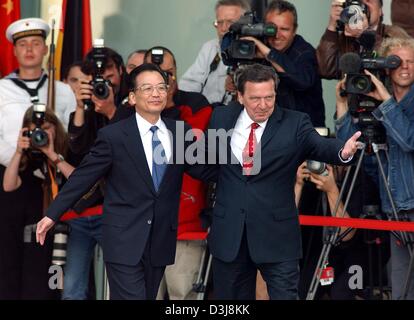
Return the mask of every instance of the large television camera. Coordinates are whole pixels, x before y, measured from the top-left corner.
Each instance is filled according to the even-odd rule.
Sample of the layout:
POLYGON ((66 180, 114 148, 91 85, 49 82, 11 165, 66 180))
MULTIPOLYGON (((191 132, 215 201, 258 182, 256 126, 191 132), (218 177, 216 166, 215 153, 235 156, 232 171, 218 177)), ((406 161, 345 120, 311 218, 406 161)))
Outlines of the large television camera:
POLYGON ((362 132, 362 136, 367 144, 376 143, 385 143, 386 136, 384 127, 371 113, 380 105, 379 101, 369 96, 369 93, 375 90, 375 86, 370 76, 365 74, 363 70, 368 70, 373 74, 382 82, 386 85, 388 79, 385 70, 398 68, 401 62, 399 56, 378 57, 372 49, 375 42, 375 33, 368 31, 361 36, 360 41, 362 48, 360 54, 354 53, 347 53, 341 56, 339 63, 339 69, 346 74, 345 88, 341 93, 342 96, 347 96, 348 100, 348 105, 351 116, 358 119, 358 124, 362 132))
POLYGON ((228 32, 223 36, 221 44, 221 54, 224 65, 235 67, 241 64, 246 64, 260 61, 261 60, 256 58, 256 47, 254 41, 239 39, 243 37, 250 36, 262 41, 265 41, 265 37, 272 37, 276 35, 277 31, 276 25, 270 24, 258 23, 257 20, 252 12, 248 12, 238 20, 238 21, 231 25, 228 32))
MULTIPOLYGON (((110 93, 110 86, 112 86, 111 82, 103 78, 103 74, 105 70, 107 62, 107 57, 105 53, 104 44, 104 39, 95 39, 91 53, 86 57, 82 67, 82 71, 86 74, 89 74, 93 77, 89 84, 93 87, 92 91, 94 96, 100 100, 104 100, 108 98, 110 93)), ((93 104, 91 100, 84 100, 84 104, 88 110, 93 104)))
POLYGON ((357 26, 363 22, 364 16, 368 14, 368 7, 360 0, 345 0, 342 4, 343 9, 340 15, 340 19, 337 22, 337 31, 344 31, 345 25, 349 24, 352 29, 352 26, 357 26))

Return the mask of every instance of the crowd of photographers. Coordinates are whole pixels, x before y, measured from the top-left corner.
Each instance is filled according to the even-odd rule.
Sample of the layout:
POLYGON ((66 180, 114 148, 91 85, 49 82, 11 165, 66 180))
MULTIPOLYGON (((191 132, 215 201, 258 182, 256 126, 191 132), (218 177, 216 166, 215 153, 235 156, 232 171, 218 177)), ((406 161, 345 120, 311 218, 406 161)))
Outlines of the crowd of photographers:
MULTIPOLYGON (((90 299, 94 297, 91 278, 94 247, 102 241, 102 208, 105 180, 100 180, 64 217, 60 233, 69 234, 67 246, 64 241, 49 239, 45 247, 38 247, 31 239, 32 228, 74 169, 90 151, 99 129, 133 115, 135 110, 128 99, 129 73, 143 62, 157 64, 168 78, 167 105, 162 117, 184 120, 194 128, 206 130, 213 108, 236 99, 237 74, 245 65, 257 62, 273 67, 279 78, 277 89, 277 106, 307 113, 315 127, 325 127, 325 105, 323 100, 321 79, 337 79, 335 124, 337 136, 345 141, 357 130, 362 130, 362 166, 338 168, 320 163, 307 162, 298 168, 295 190, 296 204, 301 212, 313 214, 414 221, 414 136, 413 127, 414 41, 402 27, 383 25, 382 0, 332 1, 328 25, 316 49, 297 32, 299 21, 295 6, 287 1, 272 0, 266 9, 261 23, 251 14, 248 0, 218 0, 215 7, 217 38, 204 43, 194 62, 178 81, 176 60, 171 50, 161 46, 131 52, 125 65, 120 54, 98 42, 82 61, 74 62, 63 75, 64 84, 57 81, 56 116, 44 107, 46 103, 47 76, 41 65, 47 51, 45 40, 50 29, 38 19, 27 19, 34 25, 22 35, 19 24, 8 30, 9 40, 14 44, 20 70, 0 80, 0 154, 1 176, 0 205, 4 213, 0 227, 0 299, 57 299, 56 290, 48 289, 52 256, 56 264, 64 264, 62 299, 90 299), (348 171, 355 176, 355 185, 344 185, 345 192, 351 195, 347 202, 339 198, 344 176, 348 171), (44 32, 30 34, 30 29, 44 32), (57 250, 60 244, 66 253, 57 250)), ((376 287, 381 293, 389 282, 393 299, 414 299, 414 282, 407 277, 413 246, 410 233, 368 232, 341 228, 329 261, 335 270, 335 283, 318 291, 318 298, 345 299, 372 298, 376 287), (348 269, 355 265, 361 266, 364 272, 364 290, 350 290, 348 269), (388 280, 385 270, 389 254, 391 275, 388 280)), ((185 175, 181 193, 176 257, 175 264, 167 268, 157 299, 193 299, 197 296, 193 289, 205 248, 203 239, 185 239, 187 233, 207 232, 207 226, 201 222, 200 213, 209 206, 207 190, 215 188, 185 175)), ((298 297, 306 299, 322 247, 328 240, 321 228, 302 228, 303 253, 298 297)), ((267 299, 266 284, 258 273, 256 298, 267 299)), ((398 20, 397 7, 393 7, 393 22, 398 20)), ((413 24, 399 23, 412 33, 413 24)))

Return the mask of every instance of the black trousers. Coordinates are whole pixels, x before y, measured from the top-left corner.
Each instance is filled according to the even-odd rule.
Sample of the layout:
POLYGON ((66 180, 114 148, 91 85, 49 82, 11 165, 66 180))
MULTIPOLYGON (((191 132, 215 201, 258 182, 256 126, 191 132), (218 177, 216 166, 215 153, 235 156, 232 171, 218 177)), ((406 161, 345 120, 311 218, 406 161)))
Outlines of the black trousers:
POLYGON ((140 262, 135 266, 131 266, 105 262, 108 276, 110 295, 110 300, 155 300, 158 292, 159 286, 165 271, 165 266, 159 267, 155 267, 151 265, 150 256, 150 246, 147 242, 146 248, 140 262))
POLYGON ((5 167, 0 166, 0 300, 13 300, 28 299, 33 300, 48 299, 59 299, 60 291, 49 289, 49 280, 51 276, 49 270, 51 263, 53 237, 47 236, 45 246, 41 246, 35 243, 34 233, 32 235, 32 243, 24 243, 23 238, 24 226, 37 223, 42 218, 42 189, 36 185, 30 184, 23 184, 19 189, 14 192, 4 192, 2 185, 5 167))
POLYGON ((268 293, 271 300, 298 300, 299 261, 295 260, 277 263, 256 264, 251 260, 248 247, 246 235, 246 230, 244 232, 239 252, 235 260, 231 262, 225 262, 213 257, 213 274, 214 298, 221 300, 255 300, 255 294, 257 270, 260 270, 261 274, 267 285, 268 293))

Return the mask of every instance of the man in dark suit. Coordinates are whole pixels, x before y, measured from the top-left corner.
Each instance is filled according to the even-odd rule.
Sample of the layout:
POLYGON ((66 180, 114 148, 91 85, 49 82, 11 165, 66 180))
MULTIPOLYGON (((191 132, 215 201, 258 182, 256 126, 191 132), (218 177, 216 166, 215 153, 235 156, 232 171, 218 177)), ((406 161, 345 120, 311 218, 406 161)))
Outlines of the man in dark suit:
MULTIPOLYGON (((233 129, 230 139, 218 139, 214 144, 227 143, 226 147, 233 160, 230 164, 220 164, 212 223, 208 240, 213 259, 214 298, 223 299, 254 299, 257 268, 267 283, 270 299, 297 299, 299 271, 298 264, 301 254, 300 230, 294 194, 295 179, 298 166, 306 159, 311 159, 336 164, 348 163, 357 149, 358 132, 344 144, 339 140, 322 138, 314 129, 308 115, 275 106, 278 78, 272 68, 256 64, 244 67, 237 78, 238 101, 226 107, 217 107, 213 113, 210 123, 210 130, 224 129, 228 132, 233 129)), ((208 149, 210 159, 216 157, 223 161, 223 156, 216 151, 208 149)), ((208 148, 212 145, 209 140, 208 148)))
POLYGON ((164 74, 157 66, 150 64, 143 64, 132 71, 130 76, 132 81, 129 96, 130 101, 135 104, 136 113, 132 116, 100 130, 94 146, 78 168, 73 173, 61 192, 48 209, 45 217, 37 224, 37 241, 43 244, 47 232, 65 211, 69 208, 101 178, 105 176, 105 193, 103 219, 103 250, 109 282, 111 299, 155 299, 159 285, 166 265, 174 263, 177 231, 177 215, 183 174, 186 164, 177 164, 175 151, 177 145, 185 146, 184 133, 190 128, 182 122, 183 135, 178 132, 180 122, 159 117, 167 102, 168 82, 164 74))

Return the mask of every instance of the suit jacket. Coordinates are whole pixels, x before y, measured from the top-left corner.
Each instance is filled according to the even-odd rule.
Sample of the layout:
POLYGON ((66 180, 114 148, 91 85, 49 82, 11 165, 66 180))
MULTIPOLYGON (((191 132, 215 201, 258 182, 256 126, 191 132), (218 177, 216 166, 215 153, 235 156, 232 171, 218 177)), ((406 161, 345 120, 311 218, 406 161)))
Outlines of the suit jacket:
MULTIPOLYGON (((267 124, 259 145, 261 149, 261 171, 256 175, 246 176, 242 174, 242 168, 241 163, 220 165, 216 194, 216 201, 209 238, 209 246, 214 257, 226 262, 232 262, 237 256, 244 231, 246 231, 248 245, 251 258, 255 263, 273 263, 287 261, 301 258, 301 240, 297 209, 295 204, 294 187, 297 169, 300 164, 307 159, 311 159, 336 164, 342 164, 338 154, 343 145, 340 140, 323 138, 314 129, 308 115, 299 112, 276 107, 267 124)), ((223 128, 228 131, 234 127, 243 107, 238 102, 225 107, 217 107, 213 113, 210 124, 211 129, 223 128)), ((226 141, 228 153, 231 154, 230 137, 226 141)))
MULTIPOLYGON (((168 164, 159 191, 155 190, 145 155, 135 115, 115 124, 109 125, 100 130, 95 144, 80 165, 72 174, 62 190, 47 211, 46 215, 55 221, 97 182, 101 177, 105 177, 105 193, 103 209, 103 246, 104 260, 108 262, 129 265, 136 265, 140 260, 144 251, 146 243, 150 240, 150 258, 153 266, 162 266, 174 263, 177 232, 178 210, 182 180, 185 164, 168 164)), ((179 121, 162 118, 165 124, 172 134, 173 160, 177 142, 184 143, 184 135, 178 140, 176 134, 176 125, 179 121)), ((189 126, 185 125, 185 130, 190 130, 189 126)))

